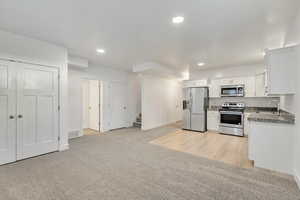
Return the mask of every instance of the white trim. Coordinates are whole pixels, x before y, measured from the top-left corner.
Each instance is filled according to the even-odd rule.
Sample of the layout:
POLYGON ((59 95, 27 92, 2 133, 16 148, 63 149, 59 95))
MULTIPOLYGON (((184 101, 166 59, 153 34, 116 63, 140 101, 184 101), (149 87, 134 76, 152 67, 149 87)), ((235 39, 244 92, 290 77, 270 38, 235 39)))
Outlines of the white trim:
POLYGON ((299 175, 295 170, 294 177, 300 191, 300 176, 299 175))
POLYGON ((65 151, 69 149, 69 144, 63 144, 65 145, 61 145, 59 148, 60 153, 61 151, 65 151))

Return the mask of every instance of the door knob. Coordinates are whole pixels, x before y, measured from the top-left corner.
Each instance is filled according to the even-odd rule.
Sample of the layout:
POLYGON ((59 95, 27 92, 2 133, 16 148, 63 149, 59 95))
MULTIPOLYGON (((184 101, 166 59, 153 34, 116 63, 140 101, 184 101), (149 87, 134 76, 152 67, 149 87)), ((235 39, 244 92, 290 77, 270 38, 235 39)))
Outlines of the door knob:
POLYGON ((18 118, 23 118, 23 116, 22 115, 18 115, 18 118))
POLYGON ((14 116, 12 115, 8 117, 10 118, 8 119, 14 119, 14 116))

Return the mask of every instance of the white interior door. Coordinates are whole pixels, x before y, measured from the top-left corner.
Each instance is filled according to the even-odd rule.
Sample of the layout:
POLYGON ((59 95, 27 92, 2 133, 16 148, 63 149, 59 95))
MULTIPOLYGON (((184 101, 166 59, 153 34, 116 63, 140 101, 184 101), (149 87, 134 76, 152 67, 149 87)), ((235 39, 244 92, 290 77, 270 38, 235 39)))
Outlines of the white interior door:
POLYGON ((3 164, 16 161, 16 125, 15 127, 16 121, 16 90, 15 73, 15 69, 13 65, 15 63, 0 61, 0 165, 3 164))
POLYGON ((111 88, 111 102, 112 110, 111 117, 112 115, 111 124, 112 124, 111 129, 115 129, 127 127, 127 123, 126 119, 127 113, 127 85, 123 83, 115 82, 117 83, 112 83, 111 88))
POLYGON ((18 73, 17 74, 17 113, 18 117, 17 122, 17 160, 40 155, 58 150, 58 69, 45 67, 26 64, 17 64, 18 73))
POLYGON ((90 80, 89 83, 89 128, 95 130, 99 131, 100 129, 100 85, 98 80, 90 80))

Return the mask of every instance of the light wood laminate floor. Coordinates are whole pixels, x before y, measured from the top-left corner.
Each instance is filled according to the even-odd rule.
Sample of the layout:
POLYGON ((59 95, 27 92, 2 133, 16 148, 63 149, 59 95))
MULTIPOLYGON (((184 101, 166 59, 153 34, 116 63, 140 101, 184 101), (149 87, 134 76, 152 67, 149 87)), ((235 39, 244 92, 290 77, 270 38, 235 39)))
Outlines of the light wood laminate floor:
POLYGON ((182 130, 177 130, 156 139, 150 142, 152 144, 158 145, 165 148, 191 154, 197 156, 219 161, 239 167, 246 168, 253 168, 253 162, 248 159, 248 138, 244 137, 240 137, 224 135, 217 133, 213 132, 201 133, 182 130))
POLYGON ((84 135, 94 135, 101 134, 101 133, 95 130, 91 129, 84 129, 84 135))

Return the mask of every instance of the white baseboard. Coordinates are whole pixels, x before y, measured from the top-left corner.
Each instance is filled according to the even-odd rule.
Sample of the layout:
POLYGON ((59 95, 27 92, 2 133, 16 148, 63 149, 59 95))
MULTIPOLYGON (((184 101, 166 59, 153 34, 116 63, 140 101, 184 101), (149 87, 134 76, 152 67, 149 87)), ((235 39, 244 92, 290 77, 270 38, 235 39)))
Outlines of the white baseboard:
POLYGON ((83 136, 83 130, 77 130, 73 131, 70 131, 68 134, 68 138, 70 139, 77 138, 83 136))
POLYGON ((298 173, 296 171, 294 177, 300 191, 300 177, 298 173))
POLYGON ((69 149, 69 144, 63 144, 65 145, 60 145, 59 150, 60 151, 65 151, 69 149))

